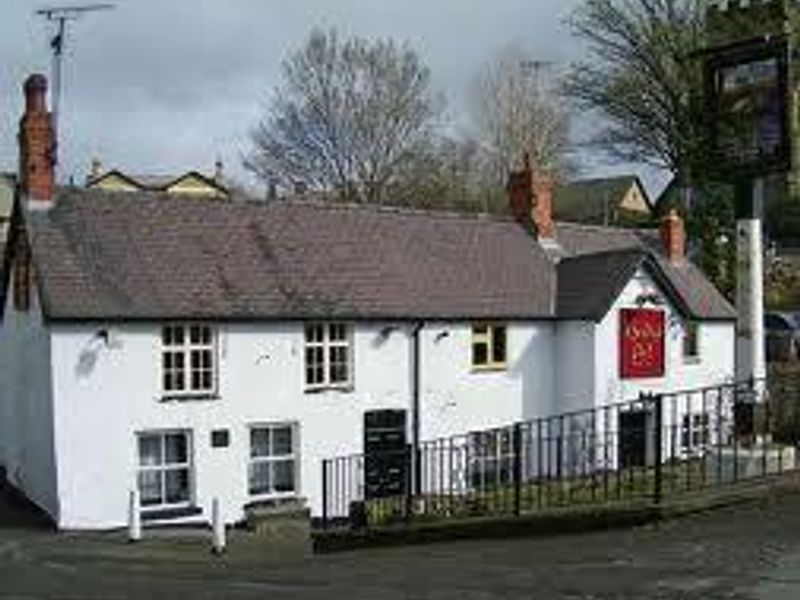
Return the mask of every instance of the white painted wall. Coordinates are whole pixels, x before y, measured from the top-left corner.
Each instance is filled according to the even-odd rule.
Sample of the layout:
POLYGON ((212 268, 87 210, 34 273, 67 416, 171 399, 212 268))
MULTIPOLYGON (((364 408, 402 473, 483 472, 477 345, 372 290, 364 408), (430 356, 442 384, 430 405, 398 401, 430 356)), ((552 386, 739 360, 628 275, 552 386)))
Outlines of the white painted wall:
MULTIPOLYGON (((111 348, 95 335, 106 324, 91 325, 59 325, 53 328, 54 378, 57 391, 56 407, 58 469, 64 474, 59 491, 62 509, 59 525, 64 528, 103 528, 124 525, 128 489, 134 486, 137 461, 135 433, 147 430, 183 429, 193 431, 196 502, 208 516, 213 496, 219 496, 228 522, 242 518, 242 508, 247 502, 248 426, 252 424, 292 422, 300 424, 300 494, 309 500, 315 515, 320 513, 321 460, 362 451, 364 411, 375 409, 411 407, 410 324, 394 324, 387 338, 380 333, 389 323, 357 325, 354 332, 354 391, 306 393, 304 387, 303 325, 299 323, 222 325, 218 339, 220 399, 164 403, 160 398, 160 330, 153 324, 113 326, 111 348), (230 448, 210 448, 210 430, 228 428, 232 434, 230 448)), ((466 323, 436 323, 426 325, 421 334, 421 408, 422 440, 504 425, 524 418, 525 410, 538 415, 548 412, 554 386, 551 356, 554 327, 550 324, 508 324, 509 370, 493 372, 471 371, 471 325, 466 323)))
POLYGON ((56 473, 54 457, 50 335, 43 323, 39 300, 33 286, 29 311, 17 312, 13 306, 13 290, 9 287, 3 321, 0 327, 0 464, 6 468, 8 478, 13 485, 24 490, 29 499, 57 521, 59 509, 56 486, 56 473))
POLYGON ((682 353, 682 333, 683 321, 679 313, 646 272, 641 269, 626 286, 606 316, 597 326, 594 342, 595 406, 637 399, 640 392, 669 392, 725 383, 733 380, 735 373, 734 360, 735 322, 701 322, 699 329, 700 360, 696 362, 685 362, 682 353), (622 380, 619 375, 619 311, 624 308, 636 308, 636 299, 641 295, 657 293, 662 300, 666 326, 665 376, 661 378, 622 380))
POLYGON ((474 370, 471 363, 472 323, 458 323, 427 323, 421 334, 421 439, 425 440, 504 426, 519 420, 546 414, 550 411, 555 383, 552 362, 554 325, 547 322, 525 323, 516 322, 507 324, 507 369, 493 371, 474 370))
POLYGON ((355 390, 304 393, 303 325, 298 323, 254 325, 236 324, 220 326, 218 340, 219 370, 219 399, 161 402, 160 386, 161 332, 154 324, 113 327, 114 346, 108 349, 94 334, 102 326, 56 326, 53 333, 54 377, 57 394, 57 451, 59 471, 65 474, 59 490, 62 502, 61 526, 65 528, 115 527, 124 524, 128 489, 135 485, 137 454, 135 434, 144 430, 177 429, 193 431, 196 502, 208 517, 213 496, 220 496, 226 521, 242 518, 242 507, 248 502, 247 473, 250 424, 291 422, 300 424, 300 494, 309 499, 317 514, 320 505, 321 459, 361 451, 364 410, 409 407, 407 337, 399 331, 382 340, 379 325, 362 325, 355 329, 355 390), (229 428, 232 440, 228 448, 210 448, 211 430, 229 428))
POLYGON ((556 386, 550 414, 554 414, 585 409, 593 405, 595 378, 595 335, 596 323, 589 321, 564 321, 556 324, 555 349, 555 362, 554 366, 556 386))

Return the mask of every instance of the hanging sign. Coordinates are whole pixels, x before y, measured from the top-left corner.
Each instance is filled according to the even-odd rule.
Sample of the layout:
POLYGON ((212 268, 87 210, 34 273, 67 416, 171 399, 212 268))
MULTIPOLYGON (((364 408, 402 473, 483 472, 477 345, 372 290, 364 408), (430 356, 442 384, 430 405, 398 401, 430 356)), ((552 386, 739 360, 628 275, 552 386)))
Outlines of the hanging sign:
POLYGON ((755 39, 707 51, 706 71, 708 111, 710 117, 712 150, 715 160, 712 170, 727 179, 736 176, 760 177, 771 173, 788 171, 791 163, 791 148, 787 104, 788 88, 787 45, 785 39, 768 37, 755 39))
POLYGON ((647 309, 622 309, 620 313, 620 378, 625 379, 654 378, 665 376, 665 319, 663 310, 647 309))

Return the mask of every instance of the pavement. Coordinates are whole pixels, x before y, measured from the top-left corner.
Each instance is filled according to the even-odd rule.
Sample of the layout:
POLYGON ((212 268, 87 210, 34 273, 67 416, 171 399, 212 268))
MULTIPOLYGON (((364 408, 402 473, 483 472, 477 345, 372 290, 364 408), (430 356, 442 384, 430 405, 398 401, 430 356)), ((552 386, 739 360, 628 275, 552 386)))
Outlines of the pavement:
POLYGON ((771 495, 759 501, 632 529, 532 539, 451 542, 425 546, 377 549, 313 557, 304 549, 279 547, 244 531, 232 532, 227 553, 220 557, 210 554, 210 535, 204 531, 146 531, 143 542, 128 545, 123 533, 55 533, 33 514, 0 495, 0 599, 101 599, 146 598, 239 599, 252 598, 367 599, 436 598, 465 600, 490 598, 699 600, 734 599, 772 600, 800 598, 800 494, 771 495))

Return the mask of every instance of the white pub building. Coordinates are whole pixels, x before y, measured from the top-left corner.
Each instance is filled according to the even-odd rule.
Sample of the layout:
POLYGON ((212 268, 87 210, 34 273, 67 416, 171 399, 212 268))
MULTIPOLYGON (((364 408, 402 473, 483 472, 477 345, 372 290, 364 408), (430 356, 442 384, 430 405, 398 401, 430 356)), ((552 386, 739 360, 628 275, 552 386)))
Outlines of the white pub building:
POLYGON ((266 202, 169 196, 150 192, 112 192, 54 185, 49 155, 52 137, 43 76, 33 75, 25 82, 26 108, 20 127, 21 170, 4 271, 5 302, 0 337, 0 466, 9 481, 64 529, 106 529, 126 525, 130 490, 138 490, 142 519, 160 522, 209 521, 213 499, 218 498, 226 522, 240 521, 249 505, 296 497, 306 499, 314 515, 320 513, 321 459, 362 451, 365 412, 377 409, 413 410, 416 392, 421 440, 507 425, 518 421, 635 398, 642 391, 665 391, 730 382, 734 374, 735 311, 686 256, 682 219, 672 213, 657 231, 633 231, 554 222, 551 217, 552 181, 525 169, 512 175, 509 185, 512 218, 307 202, 266 202))

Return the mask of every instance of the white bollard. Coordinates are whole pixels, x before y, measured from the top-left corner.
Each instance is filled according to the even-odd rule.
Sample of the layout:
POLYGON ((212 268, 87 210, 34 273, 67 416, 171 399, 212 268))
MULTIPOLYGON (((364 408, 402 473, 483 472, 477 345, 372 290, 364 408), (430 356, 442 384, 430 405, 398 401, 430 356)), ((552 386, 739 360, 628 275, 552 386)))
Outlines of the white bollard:
POLYGON ((141 517, 139 507, 140 502, 138 490, 134 489, 129 493, 128 538, 128 542, 138 542, 141 538, 142 533, 141 528, 141 517))
POLYGON ((212 522, 213 544, 212 551, 216 554, 221 554, 225 551, 226 541, 226 535, 225 524, 221 514, 219 499, 215 497, 212 502, 212 522))

